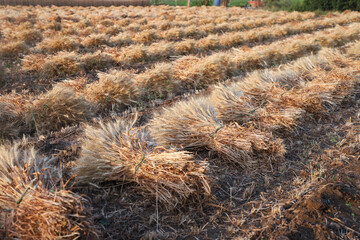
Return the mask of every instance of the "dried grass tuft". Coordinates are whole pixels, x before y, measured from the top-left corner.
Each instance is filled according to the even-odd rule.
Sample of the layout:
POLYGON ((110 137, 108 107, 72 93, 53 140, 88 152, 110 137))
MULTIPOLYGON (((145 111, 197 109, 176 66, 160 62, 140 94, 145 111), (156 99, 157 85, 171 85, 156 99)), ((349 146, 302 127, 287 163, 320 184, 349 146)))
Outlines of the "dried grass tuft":
POLYGON ((22 60, 22 69, 25 70, 38 72, 42 72, 41 71, 45 63, 47 57, 43 54, 28 54, 30 55, 26 55, 22 60))
POLYGON ((226 125, 213 134, 213 137, 207 141, 209 141, 208 145, 211 151, 216 152, 223 159, 237 164, 242 168, 248 170, 257 170, 263 171, 266 169, 271 169, 279 164, 283 158, 286 151, 282 140, 278 138, 274 138, 269 132, 264 132, 254 128, 241 127, 235 123, 232 124, 226 125))
POLYGON ((281 160, 285 152, 283 144, 281 140, 273 138, 270 133, 263 132, 253 128, 241 127, 234 123, 225 125, 219 120, 216 117, 215 111, 206 98, 198 98, 184 102, 180 102, 158 114, 153 118, 149 124, 149 129, 156 142, 164 146, 181 146, 186 149, 198 151, 199 150, 207 150, 218 154, 224 160, 229 162, 238 164, 241 168, 254 170, 262 168, 265 169, 265 165, 270 167, 269 162, 275 163, 281 160))
POLYGON ((156 114, 149 124, 149 130, 157 143, 163 146, 181 146, 187 149, 193 150, 206 148, 207 144, 204 140, 209 133, 213 132, 218 128, 222 127, 222 124, 216 117, 215 111, 205 98, 200 98, 198 99, 191 99, 188 101, 182 101, 177 103, 172 107, 164 109, 160 114, 156 114), (210 129, 205 133, 199 129, 210 129))
POLYGON ((82 40, 82 45, 86 47, 98 47, 107 43, 109 39, 109 37, 105 34, 92 34, 82 40))
POLYGON ((16 143, 12 146, 4 145, 0 147, 0 208, 1 212, 0 217, 0 236, 6 239, 10 238, 23 239, 72 239, 80 237, 90 224, 85 219, 83 212, 82 198, 62 188, 56 189, 52 183, 55 178, 61 177, 59 170, 51 166, 51 159, 40 158, 32 147, 25 149, 16 143))
POLYGON ((359 58, 360 56, 360 41, 356 41, 346 48, 346 52, 348 56, 359 58))
POLYGON ((23 30, 18 32, 16 37, 20 40, 25 42, 29 44, 33 44, 42 40, 42 35, 40 31, 33 29, 29 29, 31 30, 23 30))
POLYGON ((173 75, 172 64, 168 63, 159 63, 152 68, 147 70, 143 73, 137 75, 137 76, 134 80, 136 85, 139 86, 145 90, 145 93, 158 96, 165 96, 169 93, 177 93, 179 89, 179 82, 173 79, 173 75))
POLYGON ((192 39, 186 39, 186 40, 174 43, 174 48, 175 52, 182 55, 187 54, 194 53, 196 50, 195 46, 196 42, 196 40, 192 39))
POLYGON ((159 41, 161 42, 154 43, 149 46, 148 51, 148 55, 151 56, 152 59, 156 59, 158 58, 160 59, 172 55, 174 51, 174 44, 170 42, 171 43, 164 41, 159 41))
POLYGON ((206 178, 204 174, 206 167, 204 163, 200 164, 195 162, 191 153, 174 149, 167 149, 155 145, 151 140, 148 132, 134 127, 134 121, 127 121, 119 118, 119 120, 105 124, 101 122, 99 128, 88 126, 86 128, 80 157, 76 162, 76 167, 74 171, 77 180, 81 183, 115 181, 124 183, 129 182, 134 182, 138 184, 139 191, 143 194, 156 199, 167 208, 172 208, 182 203, 194 195, 203 195, 209 193, 209 187, 206 178))
POLYGON ((210 35, 197 41, 196 46, 196 48, 203 50, 207 50, 205 51, 212 50, 218 48, 219 48, 220 40, 218 36, 216 35, 210 35))
POLYGON ((183 29, 175 27, 176 28, 172 28, 168 30, 163 33, 163 37, 168 40, 172 41, 176 40, 180 40, 184 35, 185 34, 183 30, 183 29))
POLYGON ((83 64, 83 66, 86 72, 89 72, 95 70, 103 70, 112 66, 114 63, 115 62, 111 55, 110 55, 106 53, 102 53, 101 51, 96 51, 98 52, 84 54, 84 55, 80 58, 83 64))
POLYGON ((68 88, 64 88, 59 85, 54 87, 51 91, 41 95, 35 100, 27 105, 24 114, 24 119, 30 131, 36 131, 39 133, 46 133, 59 130, 63 127, 85 121, 92 116, 92 108, 91 104, 81 97, 76 97, 74 91, 68 88))
POLYGON ((120 33, 115 36, 112 36, 109 41, 111 45, 118 46, 118 47, 130 45, 132 42, 132 41, 129 34, 125 33, 120 33))
POLYGON ((21 54, 24 54, 28 52, 29 51, 29 47, 23 41, 20 41, 16 42, 12 42, 4 45, 0 47, 0 57, 7 58, 12 58, 17 57, 21 54))
POLYGON ((143 30, 135 35, 132 40, 137 43, 148 44, 156 40, 157 36, 156 31, 154 30, 143 30))
POLYGON ((118 62, 122 63, 126 63, 130 64, 131 63, 135 63, 143 61, 147 58, 148 52, 147 54, 147 49, 145 46, 141 45, 132 45, 124 49, 123 47, 123 49, 120 54, 120 55, 117 59, 118 62))
POLYGON ((200 59, 196 57, 188 56, 181 58, 174 62, 174 74, 175 78, 184 81, 185 84, 197 88, 197 87, 202 88, 206 87, 220 81, 223 81, 230 77, 234 71, 234 67, 232 62, 228 54, 224 53, 219 53, 211 56, 200 59))
POLYGON ((128 106, 134 103, 138 96, 138 92, 137 88, 132 80, 132 77, 130 73, 123 71, 114 70, 108 73, 98 73, 99 81, 93 83, 88 85, 86 89, 86 96, 88 99, 96 104, 99 111, 112 109, 119 111, 124 110, 128 106))
POLYGON ((52 38, 43 40, 40 44, 39 47, 42 51, 53 53, 61 51, 71 51, 76 49, 79 45, 76 41, 68 37, 60 36, 59 36, 52 38))
POLYGON ((19 127, 18 129, 17 125, 19 122, 19 115, 15 108, 12 104, 5 102, 0 102, 0 134, 1 138, 2 138, 10 136, 17 136, 19 132, 19 127))
POLYGON ((47 57, 43 66, 42 67, 41 74, 47 77, 53 77, 66 76, 75 75, 81 72, 83 72, 83 68, 81 63, 80 62, 76 53, 74 52, 59 52, 58 54, 51 56, 47 57))

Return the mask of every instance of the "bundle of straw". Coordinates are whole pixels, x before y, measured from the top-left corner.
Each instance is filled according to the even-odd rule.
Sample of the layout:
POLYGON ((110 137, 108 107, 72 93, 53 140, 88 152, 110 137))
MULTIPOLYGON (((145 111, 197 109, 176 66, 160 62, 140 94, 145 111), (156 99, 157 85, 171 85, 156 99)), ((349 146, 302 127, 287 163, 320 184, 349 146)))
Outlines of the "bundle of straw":
POLYGON ((92 127, 88 126, 85 130, 85 136, 80 157, 76 163, 76 167, 74 172, 79 183, 115 181, 120 182, 136 182, 142 194, 155 198, 167 208, 172 208, 184 201, 194 194, 203 195, 209 193, 209 186, 205 175, 206 165, 204 162, 196 162, 193 155, 186 151, 179 151, 174 148, 167 149, 156 145, 151 139, 149 133, 146 129, 141 129, 134 127, 136 119, 130 120, 120 119, 116 121, 105 124, 101 122, 99 128, 92 127))
POLYGON ((33 147, 27 148, 22 148, 20 143, 16 143, 12 146, 4 145, 0 146, 0 235, 5 238, 28 239, 72 239, 80 237, 88 225, 84 218, 83 213, 82 198, 62 188, 58 189, 53 184, 61 178, 60 171, 52 165, 52 159, 40 158, 33 147))
POLYGON ((172 107, 164 110, 163 112, 155 116, 149 124, 149 128, 157 143, 166 146, 181 146, 187 149, 196 151, 201 150, 206 150, 217 153, 223 159, 230 162, 235 163, 246 169, 253 169, 262 167, 263 160, 276 159, 281 159, 284 153, 284 147, 281 140, 273 138, 270 133, 262 132, 253 128, 242 127, 234 123, 224 124, 217 118, 213 108, 208 102, 206 98, 198 98, 183 102, 179 102, 172 107), (263 151, 268 151, 268 156, 264 156, 263 151))

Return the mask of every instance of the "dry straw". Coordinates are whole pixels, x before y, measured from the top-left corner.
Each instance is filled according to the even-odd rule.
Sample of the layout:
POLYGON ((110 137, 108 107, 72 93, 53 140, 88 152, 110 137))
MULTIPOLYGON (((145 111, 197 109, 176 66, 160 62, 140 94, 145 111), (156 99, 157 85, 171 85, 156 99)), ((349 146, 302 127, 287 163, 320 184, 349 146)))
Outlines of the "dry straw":
POLYGON ((81 55, 80 61, 82 65, 86 72, 88 72, 96 70, 103 70, 112 66, 115 62, 111 55, 104 53, 100 51, 98 51, 91 53, 87 53, 82 56, 81 55))
POLYGON ((129 182, 134 182, 138 184, 139 191, 143 194, 150 196, 159 201, 167 208, 172 208, 188 199, 194 195, 202 196, 209 193, 209 187, 205 176, 206 164, 195 162, 192 154, 185 151, 179 151, 175 149, 168 149, 155 145, 151 139, 147 130, 145 130, 134 127, 135 120, 128 120, 120 119, 114 122, 106 123, 100 122, 100 127, 96 127, 86 126, 85 133, 80 157, 76 162, 76 167, 74 171, 77 181, 80 183, 115 181, 122 183, 129 182))
POLYGON ((216 113, 221 120, 227 122, 235 121, 241 124, 251 122, 255 122, 259 127, 271 130, 279 130, 279 128, 291 129, 296 126, 297 121, 307 112, 313 114, 318 114, 327 112, 341 101, 346 95, 351 93, 355 81, 353 77, 354 68, 357 63, 345 58, 340 54, 335 51, 324 49, 316 56, 302 58, 291 64, 281 67, 277 70, 258 72, 253 73, 243 80, 228 86, 223 84, 216 86, 210 97, 210 101, 214 104, 216 113))
POLYGON ((71 51, 76 49, 79 45, 75 40, 69 37, 59 36, 57 36, 53 38, 47 38, 42 41, 39 45, 39 49, 46 52, 53 53, 61 51, 71 51))
POLYGON ((79 74, 77 73, 83 72, 83 67, 76 53, 74 52, 59 52, 58 54, 51 56, 47 57, 44 62, 41 72, 44 76, 48 77, 52 77, 65 76, 79 74))
POLYGON ((173 73, 172 64, 166 63, 158 63, 153 68, 149 69, 142 73, 136 76, 134 80, 137 86, 145 90, 144 94, 148 95, 148 94, 157 96, 164 97, 169 93, 177 93, 179 90, 179 82, 173 78, 173 73))
POLYGON ((41 32, 37 30, 33 29, 31 29, 27 30, 19 31, 17 34, 17 38, 21 41, 23 41, 29 44, 33 44, 37 42, 40 42, 42 39, 43 38, 41 32))
POLYGON ((86 89, 86 98, 93 102, 96 105, 98 110, 100 111, 113 109, 119 111, 124 110, 128 106, 133 104, 137 98, 139 93, 137 87, 135 86, 130 73, 123 71, 112 70, 108 73, 98 73, 99 80, 95 82, 88 85, 86 89))
POLYGON ((139 62, 146 60, 148 54, 147 52, 147 48, 143 45, 132 45, 124 49, 123 47, 123 49, 120 54, 120 55, 117 59, 117 61, 121 63, 125 63, 129 64, 139 62))
POLYGON ((360 41, 356 41, 356 42, 349 44, 349 46, 347 46, 346 51, 347 55, 353 57, 359 58, 360 54, 360 41))
POLYGON ((154 136, 156 142, 164 146, 181 146, 186 149, 198 151, 199 150, 208 150, 217 154, 223 159, 229 162, 238 164, 241 168, 254 170, 261 168, 265 169, 271 161, 276 162, 283 158, 284 151, 284 146, 281 140, 273 138, 271 134, 250 128, 242 127, 236 124, 224 124, 217 119, 214 109, 208 102, 207 98, 200 98, 179 102, 170 108, 165 108, 163 112, 156 115, 149 124, 150 133, 154 136))
POLYGON ((1 212, 0 217, 0 236, 5 239, 11 238, 22 239, 72 239, 80 237, 89 225, 83 214, 82 198, 62 188, 58 189, 53 186, 53 180, 56 181, 61 177, 58 169, 51 165, 52 163, 51 159, 41 158, 36 152, 33 147, 27 148, 22 147, 20 143, 16 143, 12 146, 4 145, 0 146, 0 208, 1 212))
POLYGON ((82 45, 86 47, 98 47, 107 43, 109 39, 109 37, 105 34, 92 34, 82 40, 82 45))
MULTIPOLYGON (((41 72, 45 63, 46 59, 46 55, 44 54, 28 54, 30 55, 26 55, 22 60, 22 69, 28 71, 30 71, 41 72)), ((48 74, 53 74, 54 72, 53 70, 52 72, 48 72, 48 74)), ((55 73, 56 75, 56 72, 55 73)))
POLYGON ((7 58, 12 58, 17 57, 21 54, 24 54, 28 52, 29 51, 29 47, 22 41, 16 41, 18 42, 13 42, 6 44, 2 45, 0 49, 0 57, 7 58))
POLYGON ((5 102, 0 102, 0 134, 3 139, 3 137, 12 136, 17 136, 20 130, 16 127, 19 122, 19 115, 17 111, 15 110, 14 106, 9 103, 5 102))
POLYGON ((77 97, 72 89, 63 87, 59 85, 54 87, 52 90, 39 96, 32 102, 27 105, 24 114, 24 119, 30 131, 36 131, 39 133, 43 133, 60 130, 63 127, 73 124, 77 124, 88 119, 92 116, 92 105, 82 97, 77 97))
POLYGON ((157 36, 156 31, 154 30, 145 30, 135 34, 135 36, 131 39, 136 43, 148 44, 156 40, 157 36))
POLYGON ((192 56, 187 56, 179 59, 174 62, 174 77, 184 82, 184 84, 189 86, 193 88, 203 88, 220 81, 223 81, 233 74, 233 64, 228 54, 224 53, 219 53, 211 56, 210 57, 200 58, 192 56))

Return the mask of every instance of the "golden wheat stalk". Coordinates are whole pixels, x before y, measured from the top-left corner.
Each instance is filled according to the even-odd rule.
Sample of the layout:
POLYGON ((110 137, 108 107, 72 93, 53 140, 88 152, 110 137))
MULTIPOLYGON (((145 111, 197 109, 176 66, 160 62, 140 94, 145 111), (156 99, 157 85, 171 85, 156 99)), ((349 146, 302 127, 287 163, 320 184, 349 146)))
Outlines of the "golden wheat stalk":
POLYGON ((135 128, 134 126, 136 119, 134 120, 127 120, 121 119, 106 124, 101 122, 99 128, 91 127, 86 127, 80 158, 76 162, 76 167, 74 171, 76 178, 79 183, 115 181, 120 182, 136 182, 141 193, 158 199, 165 207, 172 208, 194 195, 205 195, 209 193, 209 186, 205 175, 206 165, 204 162, 197 163, 191 153, 184 151, 180 151, 173 148, 165 148, 155 145, 152 141, 147 130, 135 128))
POLYGON ((0 234, 6 238, 29 239, 53 239, 57 238, 68 239, 72 239, 80 237, 83 232, 87 230, 93 232, 90 228, 89 222, 86 221, 83 214, 82 198, 81 197, 62 188, 58 189, 53 185, 61 178, 60 171, 54 166, 52 159, 42 158, 37 154, 33 147, 27 148, 16 142, 13 146, 7 145, 0 146, 0 208, 1 212, 0 217, 0 234))

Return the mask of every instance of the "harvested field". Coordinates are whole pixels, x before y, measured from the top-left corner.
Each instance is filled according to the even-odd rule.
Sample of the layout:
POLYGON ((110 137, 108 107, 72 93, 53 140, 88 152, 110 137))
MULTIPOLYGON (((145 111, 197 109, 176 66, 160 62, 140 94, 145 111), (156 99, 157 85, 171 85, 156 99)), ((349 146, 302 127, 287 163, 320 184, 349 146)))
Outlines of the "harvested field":
POLYGON ((147 6, 114 7, 0 6, 0 13, 0 218, 0 238, 5 239, 360 239, 360 134, 360 12, 331 13, 321 17, 308 12, 271 12, 238 8, 147 6))

